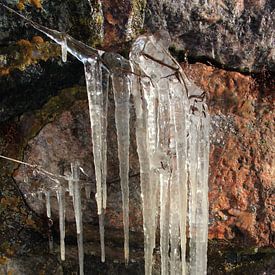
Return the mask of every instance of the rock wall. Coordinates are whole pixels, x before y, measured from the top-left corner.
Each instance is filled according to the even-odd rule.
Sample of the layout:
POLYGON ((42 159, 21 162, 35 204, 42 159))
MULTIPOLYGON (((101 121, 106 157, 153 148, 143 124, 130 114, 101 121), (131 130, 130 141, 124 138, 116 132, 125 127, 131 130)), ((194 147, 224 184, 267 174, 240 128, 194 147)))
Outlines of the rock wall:
MULTIPOLYGON (((32 1, 16 1, 5 1, 9 5, 19 9, 28 17, 49 27, 68 32, 72 36, 98 48, 118 52, 127 56, 132 39, 140 33, 167 29, 172 36, 173 42, 171 50, 182 64, 185 73, 207 92, 211 116, 211 144, 209 194, 210 205, 209 242, 209 274, 252 274, 274 274, 275 221, 274 196, 274 77, 274 6, 272 1, 210 1, 206 4, 195 1, 101 1, 101 5, 96 1, 44 1, 35 6, 32 1)), ((71 57, 66 64, 61 62, 60 49, 43 37, 37 38, 37 33, 1 7, 0 20, 1 25, 0 44, 0 153, 11 157, 41 164, 49 170, 59 172, 76 156, 80 159, 83 168, 89 172, 89 180, 94 181, 87 103, 82 65, 71 57)), ((58 247, 57 204, 53 201, 54 235, 56 250, 53 255, 48 254, 47 243, 48 228, 44 203, 29 195, 38 188, 35 177, 17 165, 0 159, 0 218, 2 225, 0 229, 0 269, 2 273, 14 270, 14 274, 33 274, 32 264, 37 272, 60 274, 77 270, 77 261, 73 214, 69 209, 66 215, 67 227, 68 261, 62 265, 58 260, 58 247), (22 183, 26 174, 32 179, 28 185, 22 183)), ((134 127, 131 129, 130 174, 130 237, 132 261, 127 270, 123 266, 123 240, 121 199, 118 177, 118 167, 113 100, 110 96, 108 126, 108 205, 106 231, 108 262, 104 265, 99 263, 99 239, 95 200, 84 202, 85 245, 86 255, 85 271, 95 270, 100 274, 143 274, 143 241, 139 183, 139 167, 135 147, 134 127)), ((133 110, 130 117, 134 126, 133 110)), ((67 198, 69 207, 72 202, 67 198)))

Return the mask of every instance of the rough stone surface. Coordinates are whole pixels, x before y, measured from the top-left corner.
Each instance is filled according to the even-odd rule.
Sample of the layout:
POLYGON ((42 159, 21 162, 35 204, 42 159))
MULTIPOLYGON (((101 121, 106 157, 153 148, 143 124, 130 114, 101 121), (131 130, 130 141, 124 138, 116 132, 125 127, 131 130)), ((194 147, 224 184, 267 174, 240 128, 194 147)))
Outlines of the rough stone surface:
MULTIPOLYGON (((178 59, 184 60, 209 62, 228 71, 201 64, 183 65, 186 72, 200 86, 208 92, 212 121, 211 138, 210 213, 209 236, 209 255, 208 274, 275 274, 274 241, 275 224, 274 193, 274 81, 271 76, 274 71, 274 4, 272 0, 205 1, 210 5, 199 5, 190 0, 182 1, 132 0, 116 1, 102 0, 102 9, 92 0, 93 11, 86 0, 53 1, 47 0, 41 1, 42 7, 32 4, 39 1, 8 0, 3 2, 15 8, 21 8, 16 4, 25 2, 21 12, 29 18, 46 26, 67 32, 74 37, 97 48, 119 52, 126 56, 134 37, 143 32, 154 32, 164 28, 170 32, 173 42, 173 51, 178 59), (229 69, 258 73, 256 78, 231 71, 229 69), (104 28, 104 38, 100 35, 104 28)), ((69 150, 82 156, 82 166, 89 171, 89 180, 94 181, 89 123, 82 64, 70 57, 67 63, 62 64, 58 47, 48 42, 39 45, 40 40, 33 41, 33 37, 40 34, 13 15, 0 8, 0 88, 0 153, 14 158, 37 162, 40 158, 49 170, 61 172, 60 168, 68 166, 70 161, 69 150), (22 39, 31 41, 31 47, 18 43, 22 39)), ((54 201, 54 223, 53 232, 55 247, 53 254, 49 255, 47 246, 48 228, 44 203, 21 195, 35 190, 38 186, 21 184, 25 171, 16 164, 0 160, 0 273, 31 274, 71 274, 77 270, 77 256, 74 221, 70 201, 68 196, 66 253, 68 260, 62 264, 59 260, 59 239, 56 205, 54 201), (19 181, 14 182, 12 175, 19 181)), ((118 164, 114 118, 111 114, 109 118, 108 163, 109 167, 108 184, 108 205, 106 223, 106 244, 107 264, 100 264, 100 249, 94 190, 90 201, 84 201, 85 233, 85 271, 94 274, 143 274, 143 239, 140 206, 138 164, 132 127, 131 148, 131 178, 130 231, 131 254, 134 260, 127 270, 123 264, 123 240, 121 198, 118 176, 118 164)), ((111 98, 110 113, 114 114, 114 105, 111 98)), ((36 178, 27 171, 32 182, 36 178)), ((42 35, 44 42, 49 40, 42 35)))
POLYGON ((184 0, 186 1, 168 0, 161 1, 155 0, 147 0, 147 6, 148 10, 145 23, 149 30, 167 29, 179 47, 184 49, 190 57, 211 59, 229 68, 233 68, 245 71, 260 71, 266 68, 274 71, 274 60, 275 56, 274 47, 274 1, 270 0, 263 1, 259 0, 250 1, 244 0, 237 0, 231 1, 221 0, 215 1, 211 0, 201 1, 184 0))
MULTIPOLYGON (((218 70, 210 66, 197 64, 185 67, 186 72, 209 94, 209 103, 211 114, 211 133, 210 199, 210 228, 209 237, 220 239, 239 239, 246 245, 267 246, 274 246, 273 218, 275 213, 273 208, 274 178, 274 152, 273 148, 274 124, 274 117, 272 95, 267 88, 263 91, 251 77, 242 75, 238 73, 218 70)), ((87 101, 78 101, 70 109, 65 111, 53 122, 45 126, 34 139, 29 142, 24 154, 24 161, 41 165, 45 169, 54 173, 64 173, 74 159, 78 159, 82 167, 89 174, 89 178, 82 180, 92 182, 94 187, 95 180, 92 159, 90 132, 87 101)), ((110 103, 108 125, 108 193, 107 226, 122 229, 121 204, 118 170, 118 165, 113 101, 110 97, 110 103)), ((139 170, 138 159, 135 149, 134 126, 131 131, 132 142, 130 154, 131 217, 130 226, 135 231, 141 231, 142 225, 138 182, 137 177, 139 170)), ((45 202, 29 195, 39 190, 39 181, 45 181, 27 171, 21 166, 17 172, 15 178, 24 194, 28 195, 27 201, 32 209, 41 215, 45 210, 45 202), (25 175, 29 175, 29 183, 21 183, 25 175)), ((91 222, 97 220, 93 189, 92 202, 84 200, 84 222, 91 222)), ((67 197, 68 210, 66 216, 69 223, 74 220, 71 198, 67 197)), ((58 209, 56 201, 53 201, 53 217, 57 217, 58 209)), ((133 116, 130 124, 134 125, 133 116)))
POLYGON ((210 190, 209 194, 210 206, 210 220, 209 237, 221 239, 240 239, 245 245, 268 246, 275 246, 274 227, 274 219, 275 215, 274 202, 275 181, 274 166, 274 130, 274 83, 269 83, 269 87, 260 86, 252 77, 233 72, 228 72, 201 64, 197 64, 186 68, 186 72, 209 94, 209 102, 212 124, 211 136, 210 175, 210 190))

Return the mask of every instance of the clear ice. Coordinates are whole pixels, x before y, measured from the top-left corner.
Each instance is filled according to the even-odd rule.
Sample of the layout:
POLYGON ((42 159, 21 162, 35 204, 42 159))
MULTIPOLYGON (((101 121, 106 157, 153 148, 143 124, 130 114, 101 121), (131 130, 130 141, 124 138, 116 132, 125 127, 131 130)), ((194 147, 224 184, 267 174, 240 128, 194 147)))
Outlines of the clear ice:
POLYGON ((137 39, 132 48, 130 59, 135 75, 132 91, 136 113, 136 129, 137 147, 140 163, 141 188, 143 203, 144 250, 145 260, 145 274, 152 274, 153 254, 155 246, 156 224, 156 214, 159 207, 160 210, 160 246, 162 274, 206 274, 208 221, 208 198, 209 132, 209 118, 204 94, 197 86, 187 79, 180 66, 169 53, 167 47, 167 36, 162 40, 153 36, 142 36, 137 39), (186 257, 187 238, 190 238, 190 258, 186 257), (186 237, 187 227, 190 235, 186 237))
POLYGON ((124 231, 124 247, 125 261, 127 265, 129 258, 129 174, 129 145, 130 141, 129 124, 129 119, 130 115, 129 108, 129 103, 131 88, 131 82, 129 77, 125 73, 119 72, 114 72, 112 75, 112 84, 114 96, 115 106, 115 117, 117 133, 118 147, 119 168, 121 188, 122 192, 123 217, 124 231))
MULTIPOLYGON (((186 274, 197 275, 206 274, 207 262, 208 216, 208 178, 209 156, 209 116, 205 99, 205 93, 186 77, 180 66, 168 51, 169 37, 164 32, 157 36, 149 35, 140 36, 134 43, 130 55, 130 65, 125 69, 122 64, 116 68, 106 65, 102 53, 63 33, 41 26, 2 4, 7 9, 17 14, 35 28, 45 34, 61 46, 63 62, 67 60, 67 50, 84 64, 88 98, 96 182, 96 197, 101 247, 101 260, 105 262, 104 227, 104 217, 107 201, 106 175, 107 171, 107 134, 108 82, 111 74, 115 105, 115 112, 118 146, 119 169, 121 183, 123 211, 125 262, 129 260, 129 121, 129 99, 132 94, 136 116, 136 137, 140 168, 140 178, 143 215, 145 275, 152 274, 157 232, 159 226, 160 234, 161 274, 186 274), (187 243, 189 245, 187 256, 187 243)), ((83 234, 81 200, 81 187, 79 179, 79 164, 74 162, 71 166, 71 173, 64 178, 68 181, 68 191, 73 200, 77 232, 80 274, 84 274, 83 267, 84 254, 83 247, 83 234)), ((65 260, 65 188, 59 183, 56 190, 59 208, 61 260, 65 260)), ((47 216, 51 217, 49 192, 45 192, 47 216)), ((41 169, 36 171, 53 180, 56 175, 41 169)), ((90 186, 85 186, 87 199, 91 191, 90 186)), ((124 58, 116 56, 116 60, 120 62, 124 58)))

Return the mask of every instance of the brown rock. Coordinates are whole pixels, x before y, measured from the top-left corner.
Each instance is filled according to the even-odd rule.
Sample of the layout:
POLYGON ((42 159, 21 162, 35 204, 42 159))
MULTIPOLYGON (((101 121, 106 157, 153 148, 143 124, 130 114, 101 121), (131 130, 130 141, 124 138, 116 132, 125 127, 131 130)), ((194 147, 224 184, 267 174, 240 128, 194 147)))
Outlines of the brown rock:
MULTIPOLYGON (((263 92, 253 78, 234 72, 229 72, 201 64, 196 64, 183 67, 185 71, 199 86, 208 92, 211 117, 211 142, 209 192, 210 208, 209 238, 226 239, 240 242, 245 245, 268 246, 274 246, 274 194, 274 153, 273 149, 274 123, 273 105, 269 86, 263 92)), ((82 167, 89 173, 89 181, 95 182, 94 176, 87 101, 76 101, 71 108, 63 112, 53 122, 46 125, 34 139, 30 140, 24 155, 27 162, 38 163, 48 170, 56 173, 60 173, 68 168, 71 161, 79 159, 82 167)), ((108 122, 108 205, 106 215, 106 227, 122 230, 121 194, 119 184, 117 150, 114 117, 114 105, 111 97, 108 122)), ((140 200, 139 180, 137 176, 139 170, 138 159, 135 149, 134 126, 131 130, 130 175, 130 226, 132 231, 142 232, 142 218, 140 200)), ((92 200, 83 199, 84 223, 98 224, 93 189, 92 200)), ((28 197, 28 204, 39 213, 45 212, 44 202, 28 197)), ((74 220, 71 199, 67 197, 68 210, 66 215, 67 221, 73 224, 74 220)), ((38 188, 36 184, 20 184, 21 190, 27 194, 38 188)), ((24 171, 21 166, 15 179, 19 182, 23 180, 24 171)), ((57 218, 57 201, 53 200, 53 211, 55 219, 57 218)), ((133 114, 129 125, 134 125, 133 114)), ((34 177, 29 174, 33 182, 34 177)))
POLYGON ((200 64, 196 64, 185 68, 186 73, 209 94, 209 104, 212 120, 211 140, 209 193, 210 207, 210 223, 209 234, 210 238, 242 240, 246 245, 251 244, 259 246, 275 246, 274 239, 274 232, 271 228, 275 217, 274 198, 272 204, 272 194, 275 189, 274 165, 274 103, 272 99, 272 86, 266 87, 264 91, 251 76, 245 76, 239 73, 215 69, 213 67, 200 64))

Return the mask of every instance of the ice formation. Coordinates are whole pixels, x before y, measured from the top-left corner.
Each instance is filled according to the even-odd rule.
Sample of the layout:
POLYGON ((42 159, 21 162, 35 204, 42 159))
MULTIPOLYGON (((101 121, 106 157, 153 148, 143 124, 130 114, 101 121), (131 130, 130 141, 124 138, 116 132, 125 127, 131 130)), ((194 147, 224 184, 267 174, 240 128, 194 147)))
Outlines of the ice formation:
POLYGON ((145 245, 145 274, 151 274, 153 253, 155 247, 156 221, 156 214, 160 208, 160 246, 162 274, 206 274, 208 213, 208 165, 209 143, 208 134, 209 118, 203 92, 186 78, 179 65, 170 55, 164 43, 152 36, 142 36, 137 39, 133 46, 130 57, 135 73, 145 76, 134 80, 132 89, 137 119, 136 132, 138 153, 140 162, 141 186, 143 205, 143 213, 145 245), (186 257, 186 226, 189 227, 190 256, 186 257))
POLYGON ((115 116, 117 133, 118 145, 119 168, 121 183, 123 212, 124 234, 124 244, 125 256, 126 264, 129 260, 129 180, 128 176, 129 170, 129 145, 130 141, 129 126, 129 119, 130 115, 129 110, 129 103, 131 87, 130 81, 128 76, 120 73, 117 76, 115 72, 112 75, 112 80, 113 90, 115 102, 115 116))
MULTIPOLYGON (((104 216, 107 200, 106 176, 107 172, 107 120, 109 81, 111 75, 115 106, 115 112, 118 146, 119 169, 121 183, 123 211, 125 262, 129 261, 129 142, 129 99, 132 94, 136 116, 136 137, 140 168, 140 178, 143 213, 145 275, 150 275, 152 271, 157 232, 159 227, 160 235, 161 274, 206 274, 207 258, 208 210, 209 124, 209 117, 204 93, 186 77, 180 66, 168 52, 169 39, 165 33, 157 37, 150 35, 141 36, 135 42, 130 53, 130 62, 115 53, 112 57, 115 65, 108 64, 101 53, 66 34, 47 28, 25 18, 17 13, 21 17, 60 45, 62 49, 62 60, 66 61, 68 51, 84 64, 91 127, 96 183, 96 197, 101 246, 101 260, 105 262, 104 233, 104 216)), ((80 274, 84 274, 83 265, 84 258, 81 198, 81 185, 79 179, 79 163, 72 163, 70 172, 63 176, 57 176, 42 169, 37 170, 53 180, 58 177, 56 192, 59 208, 61 260, 65 260, 65 195, 67 190, 73 201, 77 233, 80 274), (65 188, 61 183, 60 178, 68 183, 65 188)), ((45 192, 47 216, 51 219, 50 202, 50 192, 45 192)), ((86 198, 90 196, 91 186, 85 185, 86 198)))

